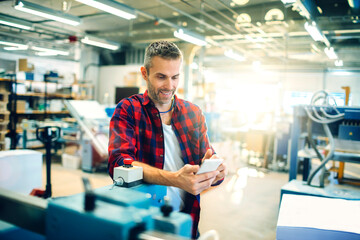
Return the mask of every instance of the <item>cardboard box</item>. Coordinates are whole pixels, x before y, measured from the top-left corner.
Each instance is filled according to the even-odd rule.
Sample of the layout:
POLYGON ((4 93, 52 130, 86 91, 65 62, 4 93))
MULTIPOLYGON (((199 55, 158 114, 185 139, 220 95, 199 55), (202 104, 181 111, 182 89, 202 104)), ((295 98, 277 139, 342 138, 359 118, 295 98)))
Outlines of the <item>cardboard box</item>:
POLYGON ((8 103, 6 102, 1 102, 0 100, 0 113, 5 112, 7 112, 7 107, 8 103))
POLYGON ((17 100, 16 103, 17 107, 16 105, 16 111, 19 112, 25 112, 26 110, 26 101, 22 100, 17 100))
POLYGON ((26 59, 19 59, 19 71, 30 72, 28 71, 33 71, 34 69, 34 65, 27 62, 29 61, 25 58, 26 59))
POLYGON ((7 131, 8 129, 8 127, 9 121, 0 121, 0 131, 7 131))
POLYGON ((9 93, 10 92, 11 82, 5 81, 1 81, 0 84, 0 91, 3 92, 9 93))
POLYGON ((131 87, 134 86, 139 86, 141 85, 141 81, 142 79, 141 73, 135 72, 129 72, 128 74, 124 76, 124 85, 127 86, 131 87))
POLYGON ((7 112, 0 113, 0 123, 8 122, 9 121, 9 117, 10 113, 9 111, 5 111, 7 112))

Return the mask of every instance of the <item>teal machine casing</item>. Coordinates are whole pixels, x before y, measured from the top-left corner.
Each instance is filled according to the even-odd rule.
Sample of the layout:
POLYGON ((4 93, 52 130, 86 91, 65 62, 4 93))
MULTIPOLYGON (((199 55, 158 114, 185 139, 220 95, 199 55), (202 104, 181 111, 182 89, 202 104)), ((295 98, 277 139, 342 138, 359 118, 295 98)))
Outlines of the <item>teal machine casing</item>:
POLYGON ((190 239, 192 222, 190 215, 177 212, 173 212, 167 217, 162 213, 159 207, 164 204, 163 198, 166 194, 166 186, 150 185, 143 184, 132 188, 125 188, 110 186, 103 187, 94 190, 95 198, 95 208, 90 211, 84 211, 85 193, 77 194, 72 196, 59 198, 49 201, 46 218, 46 237, 51 240, 64 239, 136 239, 139 234, 146 231, 156 231, 173 234, 182 237, 190 239))

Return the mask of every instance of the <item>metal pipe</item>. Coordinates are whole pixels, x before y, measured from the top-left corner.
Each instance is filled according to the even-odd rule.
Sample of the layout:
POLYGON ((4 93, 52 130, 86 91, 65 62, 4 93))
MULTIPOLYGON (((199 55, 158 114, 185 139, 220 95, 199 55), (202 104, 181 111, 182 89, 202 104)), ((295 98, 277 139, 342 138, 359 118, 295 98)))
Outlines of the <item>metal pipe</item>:
POLYGON ((199 23, 207 27, 208 28, 213 30, 217 32, 226 36, 231 36, 230 34, 210 24, 206 23, 206 22, 191 15, 169 4, 168 4, 162 0, 156 0, 156 1, 161 3, 171 9, 199 23))

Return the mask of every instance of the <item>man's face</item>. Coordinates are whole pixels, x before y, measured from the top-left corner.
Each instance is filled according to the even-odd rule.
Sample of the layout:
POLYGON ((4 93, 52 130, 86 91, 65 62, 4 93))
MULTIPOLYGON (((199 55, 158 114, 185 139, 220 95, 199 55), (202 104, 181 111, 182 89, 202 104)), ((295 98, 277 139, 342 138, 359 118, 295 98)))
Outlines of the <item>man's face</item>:
POLYGON ((152 59, 152 67, 147 71, 143 66, 141 69, 142 74, 147 83, 147 87, 149 96, 154 102, 156 104, 167 104, 171 103, 171 100, 174 95, 177 88, 179 82, 179 78, 181 63, 181 58, 177 59, 165 59, 157 56, 152 59))

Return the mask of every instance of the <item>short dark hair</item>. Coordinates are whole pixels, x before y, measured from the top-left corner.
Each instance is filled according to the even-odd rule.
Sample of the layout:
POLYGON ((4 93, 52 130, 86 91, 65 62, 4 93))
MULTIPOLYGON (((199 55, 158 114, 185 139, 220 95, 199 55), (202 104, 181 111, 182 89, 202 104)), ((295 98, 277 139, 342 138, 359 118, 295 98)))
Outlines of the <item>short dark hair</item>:
POLYGON ((149 72, 149 68, 151 68, 152 60, 153 57, 158 56, 162 58, 169 59, 177 59, 181 58, 182 60, 182 54, 179 48, 173 43, 166 41, 157 41, 152 43, 146 48, 144 60, 144 67, 146 68, 147 72, 149 72))

